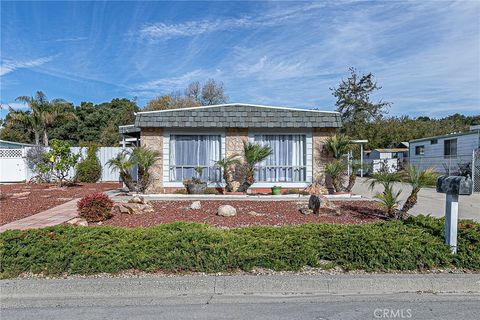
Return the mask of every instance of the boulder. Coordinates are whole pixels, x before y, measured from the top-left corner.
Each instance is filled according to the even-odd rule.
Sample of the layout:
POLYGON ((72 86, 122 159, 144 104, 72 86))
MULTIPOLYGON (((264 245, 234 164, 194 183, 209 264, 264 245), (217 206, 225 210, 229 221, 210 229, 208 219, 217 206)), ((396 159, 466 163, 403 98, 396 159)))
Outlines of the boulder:
POLYGON ((240 186, 240 182, 236 181, 233 181, 232 180, 231 185, 232 192, 236 192, 240 186))
POLYGON ((201 209, 201 202, 199 201, 195 201, 190 205, 190 209, 194 210, 198 210, 201 209))
POLYGON ((217 214, 221 216, 228 217, 235 216, 237 212, 236 213, 236 209, 233 206, 229 205, 222 205, 218 207, 217 214))
POLYGON ((303 207, 299 209, 300 212, 305 215, 309 215, 313 213, 313 210, 309 209, 305 207, 303 207))
POLYGON ((66 222, 69 224, 77 226, 88 226, 88 222, 83 218, 77 217, 78 218, 74 218, 66 222))
POLYGON ((134 196, 127 202, 129 203, 144 204, 148 204, 148 201, 145 200, 144 197, 137 195, 135 196, 134 196))
POLYGON ((132 203, 128 202, 130 203, 116 203, 112 209, 114 213, 127 214, 132 214, 137 215, 135 214, 151 213, 155 212, 155 209, 149 204, 132 203))

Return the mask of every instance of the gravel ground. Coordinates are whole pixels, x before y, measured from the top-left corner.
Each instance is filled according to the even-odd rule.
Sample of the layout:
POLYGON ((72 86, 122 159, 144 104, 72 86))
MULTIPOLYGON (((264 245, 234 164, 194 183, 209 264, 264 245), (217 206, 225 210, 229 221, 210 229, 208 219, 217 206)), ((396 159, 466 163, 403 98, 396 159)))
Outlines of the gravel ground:
POLYGON ((379 221, 378 215, 384 214, 378 207, 376 203, 371 201, 341 201, 333 202, 337 207, 336 213, 331 212, 327 214, 313 215, 305 215, 300 213, 298 209, 299 203, 295 201, 247 201, 207 200, 201 201, 201 209, 197 210, 190 209, 191 201, 150 201, 156 212, 137 215, 123 214, 117 214, 112 219, 105 221, 102 225, 109 225, 127 227, 146 227, 180 221, 186 221, 204 223, 217 227, 226 228, 243 227, 257 225, 267 225, 278 226, 311 223, 325 223, 354 224, 371 223, 379 221), (233 217, 223 217, 217 215, 217 207, 226 204, 234 206, 237 211, 237 215, 233 217), (253 210, 257 215, 250 214, 253 210))
POLYGON ((60 188, 52 184, 30 184, 23 183, 19 184, 0 185, 0 189, 3 197, 0 201, 0 226, 32 215, 69 201, 75 198, 82 197, 87 194, 95 192, 100 192, 121 187, 120 183, 86 183, 73 186, 60 188))

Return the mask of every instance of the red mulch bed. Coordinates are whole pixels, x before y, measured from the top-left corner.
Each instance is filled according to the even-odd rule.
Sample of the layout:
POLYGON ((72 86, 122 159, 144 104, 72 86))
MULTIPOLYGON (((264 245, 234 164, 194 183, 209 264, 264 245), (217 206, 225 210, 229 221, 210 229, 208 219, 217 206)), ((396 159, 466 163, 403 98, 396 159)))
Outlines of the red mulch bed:
POLYGON ((109 225, 127 227, 146 227, 180 221, 186 221, 203 223, 219 227, 231 228, 258 225, 267 225, 276 226, 312 223, 362 224, 378 222, 384 214, 373 201, 339 201, 333 202, 337 207, 337 213, 314 215, 305 215, 299 212, 297 201, 241 201, 215 200, 201 201, 201 210, 193 210, 189 208, 193 201, 185 201, 152 201, 151 203, 157 212, 136 215, 124 214, 118 214, 103 223, 103 225, 109 225), (234 206, 237 210, 237 215, 233 217, 223 217, 217 215, 217 208, 225 203, 234 206), (247 213, 251 211, 264 214, 264 216, 252 216, 247 213))
POLYGON ((121 187, 121 183, 84 183, 68 187, 60 188, 52 184, 29 184, 24 183, 18 184, 0 185, 0 189, 4 199, 0 199, 0 226, 32 215, 69 201, 76 198, 82 197, 89 193, 107 191, 107 190, 116 189, 121 187))

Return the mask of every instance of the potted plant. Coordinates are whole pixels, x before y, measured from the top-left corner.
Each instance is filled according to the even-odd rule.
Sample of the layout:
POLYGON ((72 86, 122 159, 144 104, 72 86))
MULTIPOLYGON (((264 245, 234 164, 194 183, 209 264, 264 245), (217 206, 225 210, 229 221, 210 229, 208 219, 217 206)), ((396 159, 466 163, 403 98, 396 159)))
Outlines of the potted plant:
POLYGON ((271 186, 272 195, 280 195, 281 193, 281 186, 273 186, 272 188, 271 186))
POLYGON ((204 194, 206 189, 207 189, 207 182, 202 181, 201 178, 203 172, 203 168, 199 166, 198 166, 194 168, 197 177, 192 177, 192 179, 188 179, 183 182, 188 194, 204 194))

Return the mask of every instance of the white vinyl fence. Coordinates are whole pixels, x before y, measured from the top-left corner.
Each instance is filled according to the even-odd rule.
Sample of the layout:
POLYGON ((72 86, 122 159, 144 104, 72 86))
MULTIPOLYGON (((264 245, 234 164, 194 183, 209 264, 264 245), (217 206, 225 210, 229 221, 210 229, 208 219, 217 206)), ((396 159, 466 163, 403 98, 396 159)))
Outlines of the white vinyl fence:
MULTIPOLYGON (((30 147, 27 147, 22 149, 0 149, 0 182, 15 182, 28 181, 36 174, 28 168, 26 160, 26 155, 30 147)), ((111 170, 106 163, 111 159, 116 157, 124 149, 119 147, 102 147, 96 152, 102 167, 102 176, 100 181, 104 182, 115 181, 119 181, 119 172, 116 170, 111 170)), ((72 147, 71 150, 74 153, 81 153, 82 157, 81 159, 86 157, 86 148, 72 147)), ((75 170, 73 168, 69 173, 69 178, 73 178, 75 174, 75 170)), ((132 172, 135 180, 136 178, 136 167, 132 172)), ((48 148, 45 149, 47 152, 48 148)))

